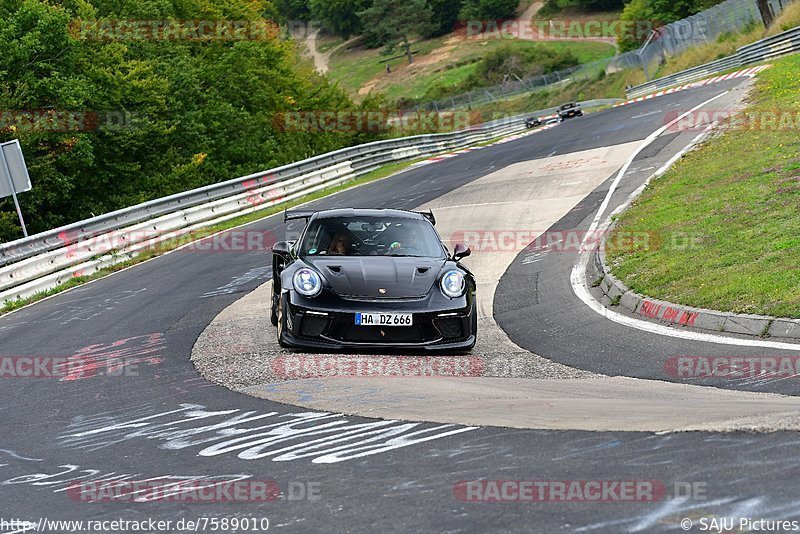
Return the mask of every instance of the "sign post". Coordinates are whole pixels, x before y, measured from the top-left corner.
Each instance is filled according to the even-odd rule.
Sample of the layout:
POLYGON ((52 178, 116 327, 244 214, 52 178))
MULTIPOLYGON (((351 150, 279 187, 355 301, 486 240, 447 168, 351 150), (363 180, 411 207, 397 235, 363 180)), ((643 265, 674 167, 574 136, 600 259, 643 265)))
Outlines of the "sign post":
POLYGON ((28 191, 32 188, 29 176, 20 145, 18 140, 13 140, 5 143, 0 143, 0 172, 3 176, 0 179, 0 198, 11 196, 13 200, 19 219, 24 236, 28 238, 28 234, 16 193, 28 191))

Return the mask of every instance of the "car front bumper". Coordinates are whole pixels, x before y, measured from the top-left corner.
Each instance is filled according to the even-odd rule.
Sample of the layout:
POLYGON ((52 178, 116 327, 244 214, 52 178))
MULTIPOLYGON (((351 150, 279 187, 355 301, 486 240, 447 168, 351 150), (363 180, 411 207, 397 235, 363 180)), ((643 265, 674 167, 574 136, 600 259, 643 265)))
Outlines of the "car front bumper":
POLYGON ((398 299, 352 300, 324 294, 312 299, 305 298, 292 291, 287 294, 286 323, 282 339, 283 343, 288 346, 324 349, 397 348, 431 351, 447 351, 471 349, 476 340, 476 308, 473 294, 467 294, 455 300, 434 293, 419 299, 398 299), (413 313, 413 326, 360 326, 355 324, 355 313, 413 313))

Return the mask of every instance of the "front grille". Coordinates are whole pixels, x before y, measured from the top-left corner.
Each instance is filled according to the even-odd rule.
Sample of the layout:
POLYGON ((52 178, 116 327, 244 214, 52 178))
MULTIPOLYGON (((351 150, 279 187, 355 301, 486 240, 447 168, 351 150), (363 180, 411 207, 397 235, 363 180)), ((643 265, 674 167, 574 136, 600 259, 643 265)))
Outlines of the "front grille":
POLYGON ((328 318, 326 317, 310 315, 306 314, 303 318, 300 325, 300 336, 307 337, 317 337, 321 335, 328 323, 328 318))
POLYGON ((329 328, 329 336, 333 339, 344 342, 361 343, 424 343, 437 341, 441 338, 440 334, 433 326, 429 319, 425 322, 422 318, 414 317, 415 324, 411 326, 369 326, 355 325, 352 316, 347 320, 340 320, 332 324, 329 328))
POLYGON ((443 338, 450 339, 459 339, 464 337, 463 321, 462 318, 456 317, 450 317, 446 318, 440 318, 434 319, 434 325, 441 333, 443 338))
POLYGON ((358 325, 346 325, 341 331, 341 338, 343 341, 356 342, 375 342, 398 343, 419 343, 425 341, 424 337, 418 326, 402 327, 356 326, 358 325))

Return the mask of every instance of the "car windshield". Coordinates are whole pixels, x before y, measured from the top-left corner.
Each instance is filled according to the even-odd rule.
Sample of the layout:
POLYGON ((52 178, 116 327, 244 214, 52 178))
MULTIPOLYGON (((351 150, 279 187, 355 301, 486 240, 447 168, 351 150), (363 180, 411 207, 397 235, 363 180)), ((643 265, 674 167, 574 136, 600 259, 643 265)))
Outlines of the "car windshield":
POLYGON ((333 255, 366 256, 422 257, 441 258, 445 257, 445 251, 437 234, 430 223, 425 220, 397 217, 360 217, 358 218, 319 218, 311 222, 304 235, 299 252, 301 256, 320 256, 333 255))

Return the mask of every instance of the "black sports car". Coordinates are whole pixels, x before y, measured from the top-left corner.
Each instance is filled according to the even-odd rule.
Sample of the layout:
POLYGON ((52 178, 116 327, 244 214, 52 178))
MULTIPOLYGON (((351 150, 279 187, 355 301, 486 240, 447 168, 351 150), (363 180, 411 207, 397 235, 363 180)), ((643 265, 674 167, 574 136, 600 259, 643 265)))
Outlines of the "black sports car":
POLYGON ((531 117, 525 120, 525 122, 526 128, 530 129, 531 128, 542 125, 541 119, 537 117, 531 117))
POLYGON ((284 347, 334 348, 391 347, 432 350, 467 351, 476 343, 477 319, 474 276, 459 261, 471 253, 466 245, 456 245, 451 256, 434 228, 435 220, 433 214, 397 210, 338 209, 318 212, 287 211, 284 220, 307 219, 300 240, 279 242, 273 246, 273 280, 272 321, 278 328, 278 342, 284 347))

